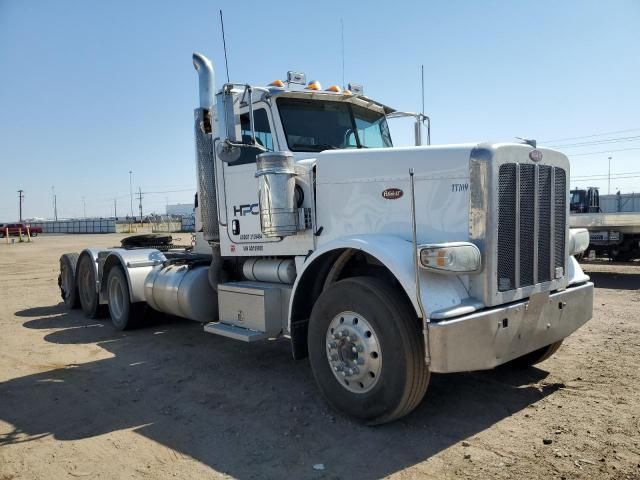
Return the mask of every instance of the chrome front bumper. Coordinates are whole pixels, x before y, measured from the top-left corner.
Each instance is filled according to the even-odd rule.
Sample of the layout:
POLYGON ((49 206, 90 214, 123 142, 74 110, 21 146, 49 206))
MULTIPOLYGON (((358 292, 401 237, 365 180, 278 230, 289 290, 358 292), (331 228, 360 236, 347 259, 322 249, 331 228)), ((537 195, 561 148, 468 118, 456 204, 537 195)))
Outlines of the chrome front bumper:
POLYGON ((428 324, 428 338, 431 361, 430 368, 431 372, 446 373, 490 369, 530 352, 563 339, 575 331, 592 317, 593 299, 593 283, 589 282, 552 294, 545 292, 535 294, 525 300, 514 303, 504 307, 490 309, 453 319, 428 324))

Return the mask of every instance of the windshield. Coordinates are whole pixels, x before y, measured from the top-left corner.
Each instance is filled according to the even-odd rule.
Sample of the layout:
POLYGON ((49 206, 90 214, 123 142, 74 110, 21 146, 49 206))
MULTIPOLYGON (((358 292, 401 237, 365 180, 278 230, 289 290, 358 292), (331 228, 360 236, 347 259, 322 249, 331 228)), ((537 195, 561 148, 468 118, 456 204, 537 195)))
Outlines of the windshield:
POLYGON ((573 204, 577 204, 582 202, 584 193, 585 192, 578 190, 571 192, 571 196, 570 203, 573 204))
POLYGON ((358 148, 369 148, 392 147, 392 143, 386 119, 384 114, 346 102, 311 100, 281 97, 277 101, 278 107, 289 149, 293 151, 321 151, 329 149, 358 148))

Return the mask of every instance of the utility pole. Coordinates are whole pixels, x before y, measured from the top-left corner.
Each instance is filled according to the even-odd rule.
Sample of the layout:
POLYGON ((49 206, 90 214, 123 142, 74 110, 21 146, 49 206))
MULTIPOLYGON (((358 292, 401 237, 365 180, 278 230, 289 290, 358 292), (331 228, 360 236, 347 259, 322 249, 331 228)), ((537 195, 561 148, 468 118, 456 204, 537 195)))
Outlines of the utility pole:
POLYGON ((24 197, 24 190, 20 189, 19 191, 18 189, 19 199, 19 222, 22 222, 23 220, 22 209, 24 197))
POLYGON ((54 194, 54 220, 56 221, 58 220, 57 207, 57 195, 54 194))
POLYGON ((142 194, 141 187, 139 187, 139 195, 138 193, 139 204, 140 220, 142 221, 143 214, 142 199, 143 198, 142 194))
POLYGON ((610 194, 610 190, 611 172, 611 163, 612 157, 608 157, 608 194, 610 194))
POLYGON ((134 214, 133 216, 133 199, 132 180, 132 172, 130 169, 129 173, 130 179, 130 214, 133 221, 134 214))
POLYGON ((83 218, 86 219, 86 205, 85 196, 82 196, 83 206, 83 218))
POLYGON ((117 219, 117 199, 114 198, 114 218, 117 219))

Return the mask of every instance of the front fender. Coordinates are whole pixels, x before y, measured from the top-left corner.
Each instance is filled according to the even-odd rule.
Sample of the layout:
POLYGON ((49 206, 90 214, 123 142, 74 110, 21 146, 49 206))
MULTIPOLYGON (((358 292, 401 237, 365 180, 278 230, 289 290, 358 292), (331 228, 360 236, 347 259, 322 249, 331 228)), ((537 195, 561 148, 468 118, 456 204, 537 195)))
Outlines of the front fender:
MULTIPOLYGON (((375 258, 391 272, 403 288, 414 309, 417 316, 422 319, 421 312, 416 293, 413 243, 397 236, 376 234, 374 235, 358 235, 343 237, 324 244, 306 259, 294 283, 289 305, 288 327, 291 332, 292 312, 298 286, 304 281, 305 273, 327 253, 348 249, 355 249, 365 252, 375 258)), ((451 308, 464 303, 468 299, 469 295, 462 280, 458 276, 438 274, 419 269, 419 276, 421 297, 427 319, 435 312, 451 308)))

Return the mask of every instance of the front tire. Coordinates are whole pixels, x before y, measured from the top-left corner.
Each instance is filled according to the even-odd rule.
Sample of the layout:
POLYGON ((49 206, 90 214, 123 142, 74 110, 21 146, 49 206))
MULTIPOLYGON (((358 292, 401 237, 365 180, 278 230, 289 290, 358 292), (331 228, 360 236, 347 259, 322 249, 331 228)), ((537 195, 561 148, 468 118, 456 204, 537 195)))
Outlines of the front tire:
POLYGON ((309 323, 308 338, 309 357, 313 373, 320 390, 329 403, 338 410, 371 424, 381 424, 395 420, 411 412, 421 401, 426 391, 430 374, 425 362, 424 343, 420 323, 413 310, 403 297, 385 281, 371 277, 354 277, 337 282, 322 293, 314 306, 309 323))
POLYGON ((131 303, 130 299, 130 293, 127 279, 125 274, 120 266, 115 266, 109 272, 107 283, 108 307, 112 322, 115 328, 119 330, 133 329, 141 325, 146 303, 142 302, 131 303))
POLYGON ((562 344, 563 340, 559 341, 524 355, 509 362, 514 366, 520 368, 528 368, 546 360, 556 353, 562 344))

